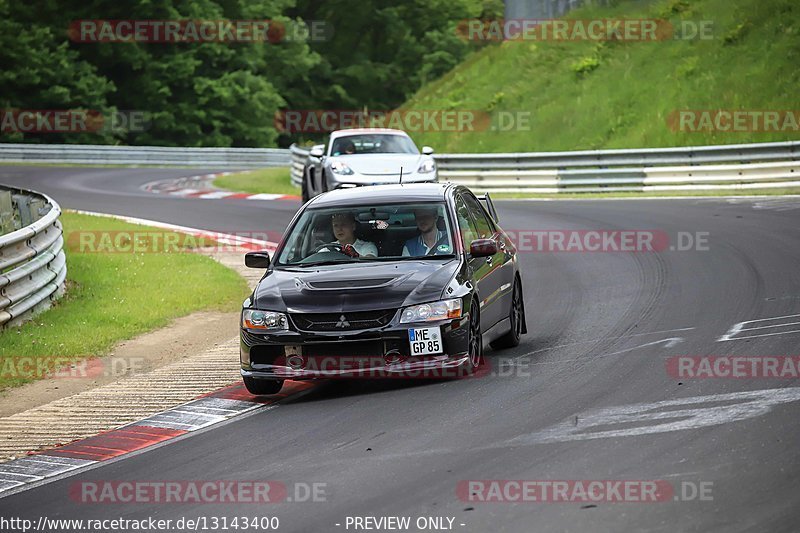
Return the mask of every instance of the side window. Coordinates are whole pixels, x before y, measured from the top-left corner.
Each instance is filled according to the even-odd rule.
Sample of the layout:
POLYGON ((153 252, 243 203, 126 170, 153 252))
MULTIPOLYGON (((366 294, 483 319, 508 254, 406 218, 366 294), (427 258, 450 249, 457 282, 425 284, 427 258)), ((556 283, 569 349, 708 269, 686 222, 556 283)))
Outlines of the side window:
POLYGON ((478 237, 476 238, 491 238, 494 233, 494 228, 487 215, 477 199, 470 195, 464 195, 463 197, 467 207, 472 214, 476 224, 478 237))
POLYGON ((471 242, 478 238, 478 229, 462 195, 458 195, 456 199, 456 208, 459 230, 461 234, 464 248, 468 250, 471 242))

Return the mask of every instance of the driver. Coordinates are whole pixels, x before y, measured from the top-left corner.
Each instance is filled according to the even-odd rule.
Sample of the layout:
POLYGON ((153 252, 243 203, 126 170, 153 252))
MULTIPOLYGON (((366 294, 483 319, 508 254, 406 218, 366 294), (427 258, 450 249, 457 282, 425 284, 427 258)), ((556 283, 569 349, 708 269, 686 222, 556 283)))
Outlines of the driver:
POLYGON ((377 246, 373 243, 357 239, 355 235, 356 225, 355 215, 351 212, 340 212, 334 214, 331 219, 333 233, 337 243, 342 246, 342 253, 351 257, 369 257, 376 258, 378 254, 377 246))
POLYGON ((417 227, 420 231, 420 235, 406 241, 402 252, 402 256, 427 256, 435 247, 434 255, 438 253, 452 253, 446 231, 438 230, 437 226, 438 216, 438 208, 420 208, 414 210, 417 227))

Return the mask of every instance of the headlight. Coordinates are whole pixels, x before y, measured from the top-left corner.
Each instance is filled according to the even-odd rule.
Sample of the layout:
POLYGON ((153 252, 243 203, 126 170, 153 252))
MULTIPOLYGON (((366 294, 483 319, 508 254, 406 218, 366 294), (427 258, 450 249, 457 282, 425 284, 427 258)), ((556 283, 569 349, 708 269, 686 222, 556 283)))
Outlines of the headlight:
POLYGON ((445 319, 460 318, 462 314, 462 299, 451 299, 413 306, 403 309, 400 322, 405 323, 444 320, 445 319))
POLYGON ((429 159, 424 161, 423 162, 418 169, 418 173, 429 173, 434 172, 436 168, 434 160, 429 159))
POLYGON ((354 171, 344 163, 340 161, 333 161, 331 164, 331 169, 334 173, 344 175, 350 175, 354 174, 354 171))
POLYGON ((285 314, 276 312, 249 309, 245 309, 242 314, 242 324, 244 328, 258 330, 273 331, 288 330, 288 322, 285 314))

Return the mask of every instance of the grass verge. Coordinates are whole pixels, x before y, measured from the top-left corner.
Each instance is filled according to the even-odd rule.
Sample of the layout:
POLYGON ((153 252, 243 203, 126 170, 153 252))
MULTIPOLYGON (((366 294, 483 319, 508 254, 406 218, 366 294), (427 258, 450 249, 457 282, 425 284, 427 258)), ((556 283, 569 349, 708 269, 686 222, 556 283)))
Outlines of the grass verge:
POLYGON ((214 182, 215 186, 231 191, 251 193, 255 194, 266 193, 293 195, 300 195, 300 189, 292 185, 290 179, 290 169, 286 166, 276 168, 265 168, 251 171, 236 173, 216 178, 214 182))
POLYGON ((236 312, 248 291, 247 284, 239 275, 208 257, 191 252, 189 242, 176 253, 81 253, 74 244, 77 240, 76 232, 120 232, 124 234, 148 232, 164 237, 164 230, 136 225, 109 218, 69 213, 63 213, 62 218, 65 233, 68 273, 66 294, 50 309, 18 328, 12 328, 0 333, 0 390, 22 384, 44 376, 35 367, 25 366, 31 363, 45 369, 55 362, 60 363, 105 355, 119 342, 167 325, 171 320, 197 311, 212 310, 236 312))
POLYGON ((440 153, 521 152, 708 145, 800 140, 800 132, 790 124, 779 131, 761 132, 762 128, 727 131, 703 126, 694 132, 675 123, 678 110, 796 111, 800 69, 800 4, 795 0, 619 0, 611 3, 597 2, 568 14, 567 19, 667 19, 675 30, 689 38, 701 23, 710 25, 710 38, 663 39, 654 42, 521 40, 493 44, 477 52, 440 79, 423 87, 403 106, 403 110, 473 110, 490 114, 496 121, 482 131, 431 130, 412 134, 418 145, 431 145, 440 153))

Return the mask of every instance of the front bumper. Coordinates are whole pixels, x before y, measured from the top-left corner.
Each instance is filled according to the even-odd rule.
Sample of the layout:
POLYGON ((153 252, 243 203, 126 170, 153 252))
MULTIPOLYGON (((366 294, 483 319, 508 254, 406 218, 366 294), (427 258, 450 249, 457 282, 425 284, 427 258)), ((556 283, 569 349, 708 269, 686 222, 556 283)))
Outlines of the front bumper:
POLYGON ((427 323, 405 324, 393 324, 380 328, 350 331, 324 332, 288 331, 266 333, 241 328, 240 341, 241 374, 247 377, 275 379, 359 378, 366 379, 398 378, 446 378, 463 376, 469 368, 468 343, 469 316, 460 318, 427 323), (440 327, 444 354, 417 356, 410 355, 408 330, 412 327, 440 327))
MULTIPOLYGON (((390 184, 397 184, 400 180, 400 174, 376 175, 353 174, 349 175, 336 174, 331 172, 329 175, 329 187, 332 189, 340 188, 390 184)), ((438 182, 438 171, 422 174, 415 172, 408 173, 404 172, 402 178, 402 183, 433 183, 438 182)))

